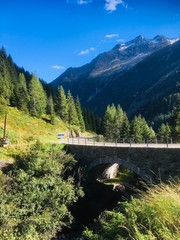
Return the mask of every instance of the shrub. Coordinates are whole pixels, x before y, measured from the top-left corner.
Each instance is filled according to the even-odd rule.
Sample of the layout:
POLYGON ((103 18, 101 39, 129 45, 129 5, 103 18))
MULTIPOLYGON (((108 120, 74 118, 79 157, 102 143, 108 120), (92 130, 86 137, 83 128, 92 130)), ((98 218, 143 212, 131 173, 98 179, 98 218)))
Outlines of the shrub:
POLYGON ((130 239, 143 240, 178 240, 180 235, 180 181, 178 180, 175 182, 173 181, 168 184, 162 184, 149 188, 147 192, 142 194, 140 199, 132 198, 131 202, 121 203, 117 209, 113 211, 106 211, 101 214, 93 230, 87 229, 82 233, 87 239, 98 240, 130 239))

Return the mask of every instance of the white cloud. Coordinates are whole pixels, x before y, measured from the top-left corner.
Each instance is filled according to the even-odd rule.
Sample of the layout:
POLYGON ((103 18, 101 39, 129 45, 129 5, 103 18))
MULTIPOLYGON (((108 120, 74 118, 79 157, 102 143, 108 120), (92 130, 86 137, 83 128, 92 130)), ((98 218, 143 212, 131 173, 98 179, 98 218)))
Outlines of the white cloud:
POLYGON ((90 0, 78 0, 78 4, 83 5, 83 4, 87 4, 93 2, 90 0))
POLYGON ((118 38, 120 36, 117 34, 108 34, 104 36, 107 38, 118 38))
POLYGON ((117 5, 121 4, 124 8, 126 8, 129 6, 122 0, 105 0, 106 2, 105 6, 105 10, 111 12, 116 10, 117 9, 117 5))
POLYGON ((126 41, 123 39, 117 39, 116 41, 122 43, 126 41))
POLYGON ((92 2, 92 0, 68 0, 65 2, 70 3, 72 3, 80 5, 87 4, 92 2))
POLYGON ((78 55, 82 56, 83 55, 88 55, 90 52, 95 51, 95 48, 92 47, 85 50, 82 50, 78 55))
POLYGON ((51 68, 59 70, 61 69, 61 70, 65 69, 65 67, 58 65, 54 65, 52 66, 51 67, 51 68))

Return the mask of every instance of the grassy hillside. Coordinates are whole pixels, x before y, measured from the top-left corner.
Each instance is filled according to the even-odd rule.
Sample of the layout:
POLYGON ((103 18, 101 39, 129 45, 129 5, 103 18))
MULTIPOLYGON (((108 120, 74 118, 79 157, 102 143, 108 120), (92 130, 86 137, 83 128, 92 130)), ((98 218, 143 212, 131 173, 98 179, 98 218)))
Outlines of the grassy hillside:
MULTIPOLYGON (((0 148, 0 159, 8 158, 10 157, 7 156, 12 155, 13 150, 18 148, 22 150, 23 149, 28 145, 31 143, 36 142, 34 141, 39 140, 43 143, 57 143, 58 141, 57 137, 57 133, 61 132, 65 133, 67 129, 66 125, 61 120, 57 118, 56 120, 56 124, 54 125, 50 124, 47 116, 45 116, 41 119, 35 118, 36 117, 31 117, 27 114, 20 111, 15 108, 10 107, 8 108, 7 123, 7 137, 8 137, 10 141, 10 145, 8 149, 0 148)), ((4 119, 4 114, 0 113, 0 137, 4 136, 3 135, 4 119)))

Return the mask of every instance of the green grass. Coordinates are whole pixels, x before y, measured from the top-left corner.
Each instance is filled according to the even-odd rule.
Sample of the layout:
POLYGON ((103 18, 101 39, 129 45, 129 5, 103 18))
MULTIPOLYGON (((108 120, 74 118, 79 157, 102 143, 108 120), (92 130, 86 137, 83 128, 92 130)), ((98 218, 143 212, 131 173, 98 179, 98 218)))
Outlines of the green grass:
MULTIPOLYGON (((24 113, 20 111, 15 108, 10 107, 8 110, 7 123, 7 134, 11 142, 16 144, 30 141, 34 139, 38 139, 42 141, 44 143, 48 143, 57 142, 57 133, 59 132, 63 132, 67 129, 65 125, 60 119, 56 119, 56 125, 51 125, 53 124, 48 123, 49 120, 47 116, 42 117, 46 120, 44 120, 33 117, 31 117, 27 114, 24 113)), ((1 135, 3 131, 4 117, 3 115, 0 115, 0 130, 1 135)))
MULTIPOLYGON (((59 118, 56 118, 56 124, 54 125, 50 124, 49 121, 48 116, 43 116, 43 119, 39 119, 34 117, 31 117, 27 114, 20 111, 12 107, 8 107, 7 124, 7 136, 10 141, 9 147, 5 148, 0 148, 0 159, 10 160, 12 155, 16 154, 16 152, 25 150, 28 145, 34 143, 38 140, 43 143, 58 143, 57 134, 60 132, 66 133, 67 127, 59 118)), ((3 137, 4 119, 4 115, 0 113, 0 138, 3 137)))

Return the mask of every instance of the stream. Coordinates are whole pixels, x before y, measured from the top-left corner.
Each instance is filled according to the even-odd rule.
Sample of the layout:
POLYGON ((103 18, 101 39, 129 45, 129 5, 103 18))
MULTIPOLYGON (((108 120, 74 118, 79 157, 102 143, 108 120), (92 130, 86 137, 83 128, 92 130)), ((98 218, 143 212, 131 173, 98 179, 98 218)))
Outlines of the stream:
POLYGON ((85 193, 84 197, 79 199, 77 203, 72 207, 71 211, 73 216, 75 220, 70 229, 65 230, 58 236, 57 240, 75 240, 79 239, 84 228, 86 226, 93 224, 94 219, 97 219, 101 212, 105 210, 113 210, 117 203, 129 200, 132 195, 137 194, 137 189, 141 189, 141 185, 139 180, 137 176, 130 177, 132 178, 130 183, 126 183, 107 185, 97 180, 97 176, 94 176, 94 173, 88 175, 90 176, 84 181, 82 185, 85 193))

